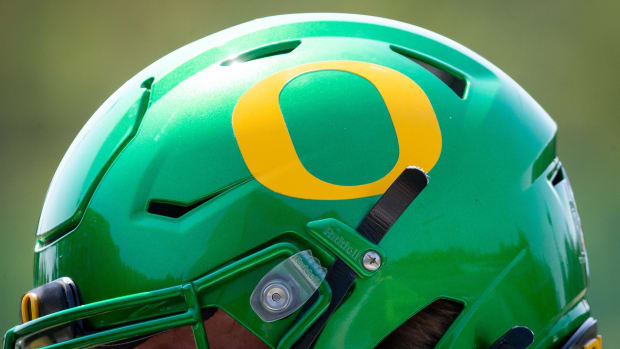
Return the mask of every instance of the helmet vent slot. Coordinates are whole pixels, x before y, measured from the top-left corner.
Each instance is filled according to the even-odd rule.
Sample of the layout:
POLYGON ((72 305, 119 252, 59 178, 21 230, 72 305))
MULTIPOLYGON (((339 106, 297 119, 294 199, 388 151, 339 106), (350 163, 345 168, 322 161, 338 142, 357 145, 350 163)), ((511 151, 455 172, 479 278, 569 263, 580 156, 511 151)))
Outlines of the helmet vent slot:
POLYGON ((390 48, 395 52, 407 58, 416 63, 437 77, 456 94, 463 99, 465 98, 468 87, 468 82, 461 73, 460 73, 448 66, 439 62, 432 60, 420 54, 392 45, 390 48))
POLYGON ((225 66, 230 66, 236 64, 248 62, 250 61, 273 56, 280 55, 288 54, 294 50, 301 44, 301 40, 295 40, 289 41, 281 42, 264 46, 257 48, 251 50, 240 54, 232 58, 227 59, 223 61, 220 65, 225 66))
POLYGON ((151 200, 148 207, 147 212, 157 215, 164 216, 172 218, 178 218, 184 215, 198 206, 203 203, 202 201, 191 205, 184 205, 180 203, 175 203, 156 200, 151 200))
POLYGON ((214 198, 222 192, 218 192, 214 194, 189 204, 185 204, 181 203, 154 199, 150 201, 148 206, 147 211, 152 214, 174 218, 179 218, 201 205, 210 200, 214 198))
POLYGON ((464 308, 463 304, 454 300, 441 298, 436 300, 418 312, 406 321, 381 341, 375 348, 383 349, 392 348, 434 348, 464 308))
POLYGON ((248 178, 244 178, 228 185, 204 197, 193 202, 187 203, 169 200, 159 199, 151 199, 147 208, 147 212, 152 214, 174 218, 179 218, 196 208, 205 203, 236 187, 245 183, 250 179, 248 178))
POLYGON ((559 167, 555 173, 553 175, 551 181, 552 185, 555 186, 559 184, 563 179, 564 181, 564 172, 562 168, 563 167, 559 167))

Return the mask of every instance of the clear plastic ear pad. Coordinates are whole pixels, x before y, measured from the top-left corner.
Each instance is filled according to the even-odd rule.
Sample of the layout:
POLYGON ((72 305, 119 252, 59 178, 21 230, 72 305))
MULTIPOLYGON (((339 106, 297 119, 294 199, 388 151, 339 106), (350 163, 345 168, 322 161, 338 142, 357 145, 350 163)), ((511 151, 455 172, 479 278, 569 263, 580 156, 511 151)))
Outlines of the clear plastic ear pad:
POLYGON ((313 255, 309 249, 295 254, 280 263, 276 266, 263 277, 253 291, 250 300, 251 307, 264 322, 272 322, 284 318, 299 309, 312 295, 318 288, 325 277, 327 271, 313 255))

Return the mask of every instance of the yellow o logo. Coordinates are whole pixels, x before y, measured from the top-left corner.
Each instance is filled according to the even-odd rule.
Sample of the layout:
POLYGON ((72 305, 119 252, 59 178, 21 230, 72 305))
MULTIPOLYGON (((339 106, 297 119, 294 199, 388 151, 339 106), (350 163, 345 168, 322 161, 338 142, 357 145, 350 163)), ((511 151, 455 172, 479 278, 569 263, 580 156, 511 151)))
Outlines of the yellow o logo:
POLYGON ((291 197, 318 200, 339 200, 359 198, 383 194, 407 166, 417 166, 428 172, 433 168, 439 157, 441 150, 441 134, 436 116, 426 95, 416 83, 398 71, 380 65, 357 61, 323 61, 293 67, 274 74, 261 81, 252 87, 240 98, 233 111, 232 124, 234 133, 244 160, 248 168, 257 181, 274 192, 291 197), (288 81, 302 74, 321 70, 335 70, 353 73, 366 79, 374 85, 383 98, 392 120, 399 146, 399 157, 391 171, 382 178, 367 184, 347 186, 328 183, 316 177, 304 168, 296 152, 279 106, 279 94, 288 81))

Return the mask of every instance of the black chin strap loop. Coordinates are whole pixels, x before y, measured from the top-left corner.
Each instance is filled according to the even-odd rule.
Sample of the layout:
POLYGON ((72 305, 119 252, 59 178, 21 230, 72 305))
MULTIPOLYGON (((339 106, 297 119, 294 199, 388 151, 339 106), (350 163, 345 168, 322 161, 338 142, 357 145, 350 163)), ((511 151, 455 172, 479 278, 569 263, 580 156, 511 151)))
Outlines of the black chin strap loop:
MULTIPOLYGON (((416 167, 407 167, 380 198, 358 226, 357 231, 371 242, 378 244, 391 227, 411 203, 426 186, 428 182, 428 177, 424 171, 416 167)), ((330 304, 326 310, 299 340, 294 344, 292 348, 301 349, 310 348, 318 337, 330 317, 346 297, 356 277, 355 272, 340 259, 336 259, 328 271, 326 279, 332 290, 332 296, 330 304)), ((302 309, 301 314, 305 313, 312 303, 308 301, 302 309)))

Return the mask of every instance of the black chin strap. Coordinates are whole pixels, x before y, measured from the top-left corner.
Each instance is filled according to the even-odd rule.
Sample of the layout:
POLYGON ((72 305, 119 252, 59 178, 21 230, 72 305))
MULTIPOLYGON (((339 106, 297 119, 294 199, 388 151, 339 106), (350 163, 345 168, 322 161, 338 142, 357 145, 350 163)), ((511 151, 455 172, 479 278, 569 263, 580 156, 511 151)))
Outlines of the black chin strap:
MULTIPOLYGON (((356 229, 359 233, 373 243, 378 244, 392 226, 410 204, 426 186, 428 182, 428 177, 424 171, 416 167, 407 167, 381 197, 362 221, 356 229)), ((325 279, 331 287, 332 295, 330 305, 326 310, 299 340, 294 344, 293 348, 300 349, 310 348, 321 332, 329 318, 343 301, 351 287, 356 277, 355 272, 340 259, 336 259, 328 271, 325 279)), ((313 302, 307 302, 302 309, 301 314, 305 313, 313 302)))

